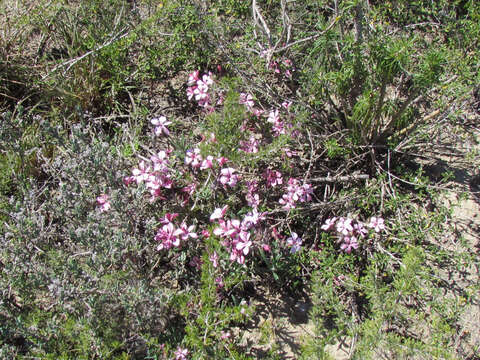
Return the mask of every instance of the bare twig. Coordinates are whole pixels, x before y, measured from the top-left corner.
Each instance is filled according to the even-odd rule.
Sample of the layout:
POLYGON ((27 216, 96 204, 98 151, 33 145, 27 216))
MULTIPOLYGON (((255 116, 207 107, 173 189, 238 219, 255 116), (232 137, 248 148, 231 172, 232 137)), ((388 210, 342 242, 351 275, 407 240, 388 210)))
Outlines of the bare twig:
POLYGON ((57 71, 62 68, 66 67, 64 73, 68 72, 71 68, 75 64, 85 58, 99 51, 104 48, 109 46, 115 42, 127 36, 131 32, 125 32, 125 28, 123 30, 101 45, 92 50, 91 50, 84 54, 80 56, 62 63, 56 66, 48 73, 42 77, 42 81, 43 80, 50 76, 57 71))
MULTIPOLYGON (((262 29, 265 33, 267 37, 270 46, 272 45, 271 38, 271 33, 269 28, 260 12, 259 8, 258 8, 256 0, 252 0, 252 13, 255 27, 256 26, 257 26, 262 29)), ((256 38, 257 36, 255 29, 254 28, 254 34, 256 38)))
POLYGON ((293 46, 309 41, 314 40, 322 36, 326 33, 339 21, 340 17, 337 17, 328 25, 326 29, 314 35, 295 41, 280 48, 273 50, 273 53, 278 53, 283 51, 293 46))
POLYGON ((311 179, 308 181, 315 182, 327 182, 331 183, 340 182, 350 182, 358 180, 367 180, 369 179, 369 175, 365 174, 357 174, 359 175, 339 176, 329 177, 331 176, 324 177, 320 177, 311 179))

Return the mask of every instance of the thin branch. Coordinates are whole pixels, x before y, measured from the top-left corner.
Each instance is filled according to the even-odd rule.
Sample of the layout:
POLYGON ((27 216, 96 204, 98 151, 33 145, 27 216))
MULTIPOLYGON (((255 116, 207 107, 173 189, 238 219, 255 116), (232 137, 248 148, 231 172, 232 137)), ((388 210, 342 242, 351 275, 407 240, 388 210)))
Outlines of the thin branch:
POLYGON ((273 53, 278 53, 283 51, 291 47, 308 41, 317 39, 318 38, 328 32, 340 19, 340 17, 337 17, 330 23, 326 29, 316 34, 303 39, 298 40, 284 46, 278 49, 273 50, 273 53))
POLYGON ((126 30, 124 29, 118 33, 118 34, 107 41, 103 44, 74 59, 71 59, 54 67, 50 72, 42 77, 42 81, 43 80, 50 76, 55 72, 60 69, 66 67, 64 74, 70 70, 73 65, 85 58, 95 53, 121 39, 127 36, 131 32, 123 32, 126 30))
POLYGON ((351 182, 359 180, 367 180, 370 178, 368 174, 360 174, 356 175, 340 176, 329 177, 331 176, 323 177, 313 178, 308 181, 312 182, 326 182, 330 183, 343 182, 351 182))
MULTIPOLYGON (((252 13, 254 21, 254 24, 260 28, 264 31, 267 37, 270 47, 271 45, 271 33, 263 17, 260 12, 259 8, 258 8, 256 0, 252 0, 252 13)), ((255 30, 254 33, 255 37, 257 36, 255 30)))

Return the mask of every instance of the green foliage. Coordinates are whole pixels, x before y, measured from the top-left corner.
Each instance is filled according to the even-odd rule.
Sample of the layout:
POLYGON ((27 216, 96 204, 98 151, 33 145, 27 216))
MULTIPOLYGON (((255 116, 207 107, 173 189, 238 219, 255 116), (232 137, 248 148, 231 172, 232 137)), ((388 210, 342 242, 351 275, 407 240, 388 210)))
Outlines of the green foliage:
POLYGON ((241 356, 234 344, 230 342, 228 338, 222 339, 222 334, 225 334, 233 323, 240 324, 245 321, 247 316, 251 314, 252 309, 247 309, 246 304, 237 303, 232 305, 224 304, 219 305, 217 289, 215 270, 209 261, 206 255, 202 267, 200 291, 196 298, 190 298, 184 306, 184 315, 187 319, 184 341, 188 348, 195 349, 195 353, 193 358, 198 359, 206 358, 219 359, 231 358, 236 359, 247 359, 248 357, 241 356), (245 312, 245 316, 241 312, 242 308, 245 312))
POLYGON ((158 56, 156 65, 160 71, 178 71, 185 67, 201 68, 202 69, 207 68, 215 58, 215 49, 209 38, 209 32, 214 30, 214 18, 193 1, 168 1, 160 9, 156 17, 158 19, 163 19, 159 28, 168 33, 162 41, 158 42, 157 34, 158 30, 151 33, 155 40, 156 44, 152 44, 152 49, 158 56), (169 53, 169 57, 164 55, 169 53))
POLYGON ((220 154, 234 161, 239 158, 238 144, 244 138, 244 131, 241 130, 242 124, 246 116, 244 106, 241 106, 238 102, 238 93, 231 88, 225 95, 224 106, 221 113, 215 112, 207 116, 207 130, 215 134, 217 141, 213 146, 212 152, 220 154))
MULTIPOLYGON (((390 235, 384 238, 374 240, 374 248, 382 250, 368 256, 356 260, 345 257, 331 257, 324 251, 320 257, 321 265, 313 278, 312 287, 314 304, 311 313, 316 328, 315 339, 306 344, 305 351, 323 354, 327 345, 335 342, 340 338, 345 338, 349 341, 355 341, 353 359, 373 359, 383 356, 406 359, 416 356, 431 359, 443 358, 450 359, 455 358, 451 343, 454 332, 453 324, 458 323, 461 310, 461 298, 442 298, 443 288, 438 281, 438 273, 444 266, 442 251, 430 240, 445 231, 443 225, 450 215, 448 209, 440 206, 434 211, 426 212, 419 206, 412 204, 412 196, 398 194, 395 203, 386 204, 389 212, 402 213, 408 212, 409 216, 392 225, 390 235)), ((322 359, 327 355, 318 355, 317 358, 322 359)), ((436 198, 434 194, 427 195, 436 198)))
POLYGON ((324 26, 330 23, 334 24, 325 35, 317 40, 313 47, 310 47, 308 57, 315 73, 314 77, 307 76, 305 85, 318 93, 312 103, 328 103, 343 126, 351 130, 354 137, 363 144, 383 142, 389 137, 411 123, 412 119, 403 119, 410 108, 415 106, 413 100, 438 83, 442 75, 445 62, 444 51, 436 46, 427 47, 419 51, 418 40, 408 32, 397 32, 394 36, 386 35, 388 26, 378 20, 369 22, 373 15, 361 2, 351 7, 348 2, 342 2, 337 15, 332 12, 324 26), (316 84, 308 84, 312 79, 316 84), (352 30, 345 31, 346 27, 352 30))
MULTIPOLYGON (((459 318, 466 305, 477 302, 478 284, 454 285, 446 280, 443 269, 459 274, 479 264, 474 253, 465 252, 466 240, 461 239, 455 252, 442 243, 452 210, 443 206, 422 167, 411 165, 413 156, 434 154, 450 134, 460 138, 479 113, 475 87, 479 79, 480 4, 474 0, 355 1, 257 1, 255 10, 250 1, 112 0, 14 2, 7 0, 0 3, 0 294, 0 358, 91 359, 171 359, 178 348, 188 349, 190 359, 278 359, 284 356, 273 319, 262 323, 260 344, 252 344, 242 336, 257 321, 262 309, 251 304, 270 293, 294 297, 301 292, 313 293, 310 316, 316 332, 304 345, 302 359, 329 359, 328 346, 342 340, 351 341, 352 359, 454 358, 463 355, 453 346, 454 338, 465 341, 459 333, 459 318), (200 236, 183 247, 158 252, 155 236, 165 213, 180 213, 179 219, 211 233, 217 225, 207 219, 214 209, 228 204, 226 219, 239 219, 252 209, 245 198, 247 181, 258 181, 259 212, 266 212, 265 226, 252 231, 252 246, 245 266, 232 261, 222 238, 200 236), (150 202, 145 184, 125 186, 123 180, 139 162, 162 150, 170 151, 173 187, 164 191, 165 199, 150 202), (319 227, 330 216, 346 216, 363 221, 373 216, 385 217, 387 232, 369 235, 351 254, 340 250, 339 239, 319 227), (218 185, 218 166, 211 170, 189 169, 184 163, 186 151, 198 146, 203 156, 226 156, 243 180, 233 189, 218 185), (214 72, 211 113, 185 98, 187 73, 198 69, 201 73, 214 72), (289 177, 313 186, 312 200, 287 210, 278 202, 287 191, 289 177), (150 118, 161 115, 169 117, 171 135, 153 138, 150 118), (274 134, 266 117, 275 108, 286 125, 285 134, 274 134), (249 93, 263 115, 255 116, 239 100, 239 92, 249 93), (292 255, 285 239, 295 231, 303 238, 301 250, 292 255), (284 183, 274 186, 267 185, 266 169, 281 171, 284 183), (100 213, 96 198, 108 193, 112 209, 100 213), (258 152, 245 152, 240 147, 252 137, 260 142, 258 152), (188 200, 182 188, 193 183, 198 187, 188 200), (210 256, 216 251, 220 265, 214 268, 210 256), (255 351, 274 342, 266 352, 255 351)), ((463 165, 477 171, 478 152, 470 146, 463 165)), ((442 187, 457 174, 456 170, 437 177, 442 187)))

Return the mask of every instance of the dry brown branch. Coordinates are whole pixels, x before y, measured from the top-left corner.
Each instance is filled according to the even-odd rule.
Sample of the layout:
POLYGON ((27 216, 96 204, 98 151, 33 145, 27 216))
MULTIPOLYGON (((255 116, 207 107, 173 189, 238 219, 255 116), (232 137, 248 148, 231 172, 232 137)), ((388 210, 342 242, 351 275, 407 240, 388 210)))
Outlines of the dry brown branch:
POLYGON ((64 74, 70 70, 73 65, 85 58, 97 52, 106 47, 123 38, 127 36, 131 32, 125 32, 126 29, 122 29, 119 33, 101 45, 92 50, 91 50, 84 54, 80 56, 57 65, 52 70, 42 77, 42 81, 43 80, 50 76, 57 71, 62 68, 66 67, 64 74))
POLYGON ((323 177, 319 177, 310 179, 309 181, 314 182, 326 182, 330 183, 343 182, 351 182, 359 180, 367 180, 370 178, 369 175, 365 174, 359 174, 357 175, 342 176, 338 176, 330 177, 331 176, 323 177))
POLYGON ((278 53, 284 51, 293 46, 309 41, 314 40, 318 38, 328 32, 340 19, 340 17, 337 17, 328 25, 326 29, 314 35, 295 41, 280 48, 273 50, 273 53, 278 53))
POLYGON ((257 37, 255 27, 258 27, 264 31, 267 37, 270 47, 271 45, 271 33, 269 28, 260 12, 259 8, 258 8, 256 0, 252 0, 252 12, 254 23, 254 35, 256 39, 257 37))

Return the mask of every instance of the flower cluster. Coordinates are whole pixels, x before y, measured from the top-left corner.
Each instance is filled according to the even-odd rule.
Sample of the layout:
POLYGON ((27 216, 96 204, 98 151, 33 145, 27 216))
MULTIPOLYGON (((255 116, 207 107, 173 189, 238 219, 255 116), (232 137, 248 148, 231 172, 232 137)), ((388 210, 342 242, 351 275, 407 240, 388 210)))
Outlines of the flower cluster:
POLYGON ((259 150, 259 146, 260 142, 256 139, 254 135, 252 134, 248 140, 244 141, 240 141, 240 150, 241 150, 247 153, 257 153, 259 150))
MULTIPOLYGON (((218 220, 218 226, 212 232, 223 239, 222 245, 226 247, 230 254, 230 260, 241 264, 245 264, 245 256, 249 254, 250 249, 253 245, 251 238, 251 231, 264 220, 264 213, 260 213, 255 209, 245 215, 242 221, 237 219, 227 220, 223 218, 226 211, 226 207, 215 210, 210 217, 211 221, 218 220)), ((215 267, 216 263, 216 259, 211 257, 210 259, 215 267)))
POLYGON ((287 188, 287 193, 283 195, 279 202, 285 210, 295 209, 297 202, 307 202, 311 201, 311 196, 313 193, 313 189, 311 185, 306 183, 301 185, 299 179, 289 178, 287 188))
POLYGON ((377 233, 385 229, 383 218, 372 217, 369 224, 365 225, 364 223, 353 219, 341 217, 334 217, 332 218, 328 218, 321 227, 322 230, 327 231, 335 230, 339 238, 339 242, 341 243, 340 248, 347 253, 351 253, 353 249, 357 249, 359 245, 358 241, 365 238, 368 233, 368 228, 372 229, 377 233))
POLYGON ((255 108, 255 104, 253 100, 253 98, 251 94, 244 93, 240 93, 239 104, 245 105, 247 109, 247 111, 257 117, 259 117, 265 112, 261 109, 255 108))
POLYGON ((286 134, 286 127, 284 122, 280 119, 279 112, 276 108, 275 110, 271 110, 268 117, 267 122, 272 124, 272 130, 275 136, 280 136, 278 135, 286 134))
POLYGON ((212 73, 205 74, 200 77, 199 69, 189 74, 188 83, 187 96, 190 101, 193 97, 197 101, 198 105, 209 111, 213 110, 211 103, 211 98, 209 92, 209 87, 213 84, 212 73))
MULTIPOLYGON (((234 166, 226 165, 229 160, 221 156, 203 155, 199 145, 187 150, 183 160, 171 158, 172 150, 163 150, 147 159, 142 159, 139 164, 124 181, 127 185, 134 182, 138 184, 144 183, 152 196, 151 201, 159 198, 164 199, 162 191, 173 188, 173 177, 178 178, 177 172, 173 172, 173 164, 179 165, 183 164, 183 169, 178 171, 183 175, 190 175, 195 179, 190 183, 179 188, 177 194, 183 207, 196 191, 201 170, 210 170, 205 185, 213 175, 214 183, 226 190, 236 187, 242 179, 234 166)), ((227 205, 217 208, 210 216, 210 221, 216 223, 212 234, 219 237, 229 256, 230 261, 244 264, 247 256, 257 247, 266 252, 271 252, 270 245, 262 243, 255 244, 260 227, 265 219, 265 213, 259 212, 260 200, 259 189, 260 180, 243 181, 246 188, 245 201, 252 209, 241 219, 226 219, 227 205)), ((201 236, 209 237, 210 233, 205 229, 197 234, 195 225, 187 224, 185 220, 181 222, 175 222, 178 213, 167 213, 160 221, 160 226, 155 235, 158 250, 168 250, 180 247, 190 239, 197 239, 201 236)), ((273 169, 267 169, 262 173, 265 189, 284 186, 284 193, 279 200, 284 209, 289 210, 295 208, 297 203, 311 201, 313 190, 311 185, 294 178, 286 180, 281 172, 273 169)), ((210 90, 213 83, 211 73, 200 76, 200 71, 196 70, 189 75, 187 94, 190 100, 194 99, 203 108, 213 110, 210 90)), ((293 117, 290 112, 291 102, 285 101, 279 109, 271 110, 266 121, 272 125, 273 135, 286 134, 291 125, 280 118, 280 114, 283 110, 285 119, 293 117)), ((244 121, 244 130, 249 131, 248 140, 239 142, 239 150, 249 153, 258 153, 260 146, 259 135, 254 133, 254 126, 248 128, 251 118, 244 121)), ((164 115, 150 120, 156 136, 170 136, 168 125, 172 124, 164 115)), ((239 103, 245 106, 249 113, 258 118, 263 114, 263 110, 256 109, 252 94, 240 93, 239 103)), ((283 243, 289 247, 291 253, 295 253, 301 249, 302 239, 294 232, 290 232, 290 236, 283 243)), ((221 254, 214 251, 208 256, 214 267, 219 266, 221 254)), ((213 132, 201 137, 203 142, 215 143, 217 141, 213 132)), ((195 255, 190 262, 191 266, 199 267, 202 259, 195 255)), ((293 152, 285 148, 285 156, 294 156, 293 152)))
POLYGON ((257 208, 260 204, 260 198, 258 192, 257 194, 258 188, 258 182, 254 180, 250 181, 246 182, 247 189, 247 193, 245 197, 246 200, 249 205, 253 208, 257 208))
MULTIPOLYGON (((204 158, 201 154, 201 150, 197 147, 193 148, 195 149, 190 149, 186 151, 185 159, 184 161, 186 165, 190 166, 195 169, 205 170, 213 168, 215 158, 211 155, 209 155, 204 158)), ((216 160, 221 167, 228 161, 225 157, 220 157, 216 159, 216 160)))
POLYGON ((266 180, 267 187, 275 187, 275 186, 283 184, 283 180, 282 175, 279 171, 267 169, 264 174, 264 176, 266 180))
POLYGON ((227 185, 232 188, 235 187, 240 178, 240 176, 239 176, 234 168, 228 167, 229 168, 225 168, 221 169, 220 174, 218 181, 225 187, 227 185))
POLYGON ((269 65, 269 69, 273 71, 276 74, 283 74, 286 78, 291 79, 292 77, 292 73, 296 70, 293 66, 292 61, 286 58, 281 61, 271 61, 269 65))
POLYGON ((139 184, 145 182, 146 186, 149 190, 152 197, 150 201, 152 202, 159 198, 163 200, 162 189, 172 189, 173 181, 171 178, 171 171, 169 167, 169 151, 165 151, 161 150, 157 154, 150 157, 150 164, 143 160, 139 163, 138 168, 133 169, 131 176, 124 178, 124 183, 128 185, 133 182, 139 184))
POLYGON ((157 246, 157 250, 168 250, 174 247, 180 247, 181 243, 186 241, 191 238, 196 240, 199 236, 194 232, 195 228, 195 225, 188 226, 184 221, 177 228, 172 221, 179 215, 176 213, 167 213, 160 221, 163 225, 157 232, 154 239, 160 244, 157 246))

